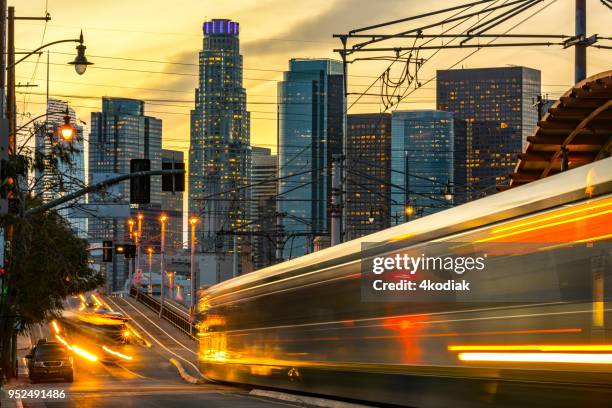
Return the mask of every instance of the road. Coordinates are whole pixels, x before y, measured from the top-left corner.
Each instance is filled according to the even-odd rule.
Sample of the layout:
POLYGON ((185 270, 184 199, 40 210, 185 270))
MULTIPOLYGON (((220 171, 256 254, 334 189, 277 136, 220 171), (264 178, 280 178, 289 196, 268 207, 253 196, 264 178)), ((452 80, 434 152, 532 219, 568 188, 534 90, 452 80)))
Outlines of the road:
MULTIPOLYGON (((79 356, 74 356, 74 383, 46 382, 31 384, 27 377, 24 357, 28 352, 29 343, 34 343, 43 337, 52 338, 54 334, 51 325, 36 326, 30 332, 30 338, 22 338, 19 353, 21 379, 5 388, 5 393, 12 389, 41 390, 65 390, 66 399, 51 399, 39 400, 27 398, 19 400, 3 398, 1 406, 32 407, 85 407, 89 408, 124 407, 152 408, 157 407, 235 407, 254 408, 292 405, 287 403, 251 396, 248 389, 205 381, 190 363, 196 361, 195 342, 184 335, 177 334, 170 326, 148 318, 151 314, 126 300, 115 298, 106 300, 113 309, 139 318, 133 323, 137 332, 150 343, 150 347, 140 344, 113 345, 114 350, 131 357, 131 361, 122 360, 93 362, 79 356), (184 380, 175 366, 170 362, 171 358, 180 362, 187 374, 199 378, 200 384, 191 384, 184 380)), ((78 333, 62 326, 63 331, 71 344, 78 344, 81 348, 96 354, 95 350, 99 350, 99 342, 82 333, 78 333)), ((71 308, 73 313, 75 304, 70 304, 71 308)))

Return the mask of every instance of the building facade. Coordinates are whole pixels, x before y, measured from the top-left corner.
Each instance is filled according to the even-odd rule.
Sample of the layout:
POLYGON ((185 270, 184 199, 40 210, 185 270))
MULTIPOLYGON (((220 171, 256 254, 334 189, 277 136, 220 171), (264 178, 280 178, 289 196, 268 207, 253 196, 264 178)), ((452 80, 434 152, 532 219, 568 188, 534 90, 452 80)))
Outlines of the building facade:
MULTIPOLYGON (((168 220, 165 233, 166 253, 172 253, 173 251, 180 250, 184 245, 184 220, 183 218, 184 192, 178 191, 162 191, 161 196, 161 204, 162 212, 168 216, 168 220)), ((162 163, 184 163, 184 155, 182 151, 162 149, 162 163)))
POLYGON ((344 240, 350 240, 382 230, 390 226, 390 211, 391 145, 391 114, 384 113, 374 114, 347 114, 347 141, 345 165, 346 169, 346 217, 344 229, 345 236, 344 240))
MULTIPOLYGON (((47 202, 66 194, 79 190, 84 187, 86 178, 85 169, 83 127, 78 121, 74 110, 66 101, 50 98, 47 105, 47 120, 38 130, 35 135, 35 154, 36 160, 41 162, 41 166, 35 170, 34 188, 37 195, 42 198, 43 202, 47 202), (62 141, 57 129, 63 125, 65 116, 69 116, 70 122, 76 132, 71 141, 62 141), (53 161, 58 158, 53 146, 59 143, 64 144, 64 151, 69 153, 68 160, 58 160, 54 165, 53 161)), ((68 221, 74 231, 79 237, 87 239, 87 219, 79 216, 76 211, 70 208, 60 209, 59 213, 68 221)), ((75 202, 75 206, 85 203, 85 196, 75 202)))
MULTIPOLYGON (((103 97, 101 112, 92 112, 89 142, 89 183, 92 184, 110 177, 130 173, 130 159, 150 159, 152 169, 161 169, 162 149, 162 120, 144 114, 144 102, 136 99, 103 97)), ((124 181, 108 189, 106 193, 89 195, 88 202, 92 204, 111 204, 130 205, 130 217, 136 221, 138 214, 144 215, 141 241, 144 245, 159 247, 160 231, 159 219, 161 212, 161 176, 151 176, 150 204, 130 204, 130 181, 124 181)), ((131 242, 127 218, 103 217, 92 213, 88 221, 90 241, 99 243, 106 239, 116 242, 131 242)), ((128 276, 127 264, 122 256, 114 256, 112 265, 108 265, 107 272, 108 288, 113 291, 122 289, 128 276)))
POLYGON ((277 156, 271 153, 271 149, 259 147, 252 147, 252 158, 251 181, 253 185, 251 189, 252 209, 252 223, 253 239, 252 237, 253 265, 255 270, 271 265, 275 262, 276 222, 277 172, 277 156))
POLYGON ((449 112, 432 110, 393 111, 392 122, 391 163, 391 223, 396 224, 446 209, 454 204, 454 196, 450 200, 445 197, 446 188, 465 183, 460 172, 456 172, 456 163, 462 161, 465 150, 460 147, 465 146, 466 134, 465 122, 449 112))
MULTIPOLYGON (((246 92, 243 86, 243 60, 239 45, 239 24, 230 20, 214 19, 203 24, 203 49, 199 54, 199 74, 198 87, 195 91, 195 107, 191 112, 191 130, 189 160, 189 214, 202 215, 197 237, 203 253, 210 254, 223 265, 229 260, 232 269, 241 269, 239 262, 232 261, 235 252, 241 252, 245 237, 227 234, 242 229, 249 220, 249 189, 244 188, 249 182, 249 175, 251 155, 250 140, 250 119, 246 107, 246 92)), ((229 276, 240 274, 240 270, 234 270, 229 276)))
POLYGON ((328 205, 331 195, 331 163, 332 155, 341 154, 343 102, 343 71, 341 62, 327 59, 290 59, 289 70, 285 72, 283 80, 278 83, 278 137, 279 195, 277 209, 281 216, 284 233, 283 259, 293 258, 313 251, 313 239, 319 236, 328 235, 330 230, 330 220, 328 216, 328 205))
POLYGON ((522 152, 537 123, 538 112, 532 103, 541 92, 541 71, 524 67, 491 68, 444 70, 437 72, 437 109, 452 112, 466 120, 468 128, 468 140, 466 161, 467 183, 466 187, 467 193, 466 200, 476 199, 496 192, 495 185, 508 183, 508 176, 513 170, 518 160, 518 154, 522 152))

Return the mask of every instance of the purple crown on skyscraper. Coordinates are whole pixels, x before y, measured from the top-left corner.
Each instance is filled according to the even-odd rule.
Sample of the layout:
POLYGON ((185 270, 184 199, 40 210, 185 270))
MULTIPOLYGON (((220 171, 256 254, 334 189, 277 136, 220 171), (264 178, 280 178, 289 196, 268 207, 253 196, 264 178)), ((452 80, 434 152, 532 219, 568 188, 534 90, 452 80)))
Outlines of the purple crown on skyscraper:
POLYGON ((204 22, 203 29, 204 35, 228 35, 239 36, 239 22, 234 22, 228 19, 214 19, 210 21, 204 22))

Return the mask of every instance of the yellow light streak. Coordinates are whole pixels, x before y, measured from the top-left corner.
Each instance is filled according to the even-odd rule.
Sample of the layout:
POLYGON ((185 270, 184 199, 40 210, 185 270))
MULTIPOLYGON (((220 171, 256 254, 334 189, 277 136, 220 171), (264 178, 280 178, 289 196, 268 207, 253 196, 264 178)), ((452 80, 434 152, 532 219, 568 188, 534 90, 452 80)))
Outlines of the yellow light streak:
POLYGON ((502 362, 515 362, 538 363, 570 363, 593 364, 612 364, 612 354, 578 353, 503 353, 481 352, 468 352, 457 355, 460 361, 502 362))
POLYGON ((134 357, 126 355, 113 350, 104 345, 103 347, 102 345, 102 349, 108 353, 118 357, 125 360, 132 361, 134 357))
POLYGON ((99 358, 95 355, 75 345, 72 345, 72 350, 76 353, 85 358, 93 362, 96 362, 99 358))
POLYGON ((74 349, 69 345, 66 340, 61 337, 60 335, 56 334, 55 336, 57 340, 70 350, 74 349))
POLYGON ((481 239, 474 241, 477 243, 482 242, 486 242, 495 240, 524 233, 542 229, 569 223, 574 222, 607 214, 612 213, 612 210, 606 210, 595 213, 573 218, 542 225, 532 227, 504 234, 491 236, 491 237, 481 239))
POLYGON ((448 351, 541 351, 545 352, 556 351, 600 351, 598 352, 607 351, 612 352, 612 344, 587 344, 583 345, 463 345, 449 346, 448 351))
POLYGON ((58 334, 60 333, 60 329, 56 321, 54 319, 51 323, 52 326, 56 334, 58 334))
POLYGON ((497 234, 497 233, 519 228, 537 223, 542 222, 548 221, 565 216, 571 215, 586 211, 597 209, 599 208, 612 206, 612 202, 607 199, 604 203, 583 207, 566 211, 562 211, 556 214, 549 215, 544 217, 536 217, 526 221, 506 226, 495 228, 492 231, 492 233, 497 234))
POLYGON ((79 308, 79 311, 83 311, 86 307, 85 303, 82 302, 79 308))
POLYGON ((587 238, 575 241, 578 243, 588 242, 592 242, 606 239, 611 238, 612 238, 612 232, 611 234, 607 234, 599 236, 587 238))
POLYGON ((103 306, 103 303, 97 298, 95 294, 92 294, 91 297, 93 298, 95 303, 99 306, 103 306))
POLYGON ((86 299, 85 298, 82 294, 80 294, 78 295, 80 299, 83 303, 87 303, 86 299))

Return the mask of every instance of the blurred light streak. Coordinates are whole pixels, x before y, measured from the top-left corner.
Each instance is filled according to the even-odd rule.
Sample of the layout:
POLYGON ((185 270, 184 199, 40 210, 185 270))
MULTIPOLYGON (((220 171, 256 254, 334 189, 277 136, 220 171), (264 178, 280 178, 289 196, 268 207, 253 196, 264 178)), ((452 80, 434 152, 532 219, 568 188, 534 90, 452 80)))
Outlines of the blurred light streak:
POLYGON ((102 345, 102 349, 108 353, 118 357, 125 360, 132 361, 134 357, 126 355, 113 350, 104 345, 103 347, 102 345))
POLYGON ((604 207, 608 207, 612 206, 612 200, 606 200, 601 204, 591 205, 586 207, 582 207, 575 209, 564 211, 554 214, 541 217, 534 217, 529 220, 506 226, 495 228, 492 229, 492 233, 495 234, 506 231, 511 230, 538 223, 547 221, 569 215, 571 215, 586 211, 592 210, 604 207))
POLYGON ((78 295, 80 299, 83 303, 87 303, 86 299, 85 298, 82 294, 80 294, 78 295))
POLYGON ((400 235, 392 238, 391 240, 390 238, 390 242, 394 242, 404 240, 411 237, 417 235, 414 233, 408 233, 406 234, 400 235))
POLYGON ((612 364, 612 354, 569 353, 490 353, 468 352, 458 354, 459 360, 464 361, 510 362, 523 362, 546 363, 572 363, 595 364, 612 364))
POLYGON ((595 213, 569 219, 532 227, 504 234, 498 235, 494 235, 490 237, 481 239, 474 241, 476 243, 493 241, 499 239, 517 235, 538 230, 560 225, 579 221, 596 217, 612 213, 612 210, 606 210, 595 213))
POLYGON ((582 352, 589 351, 595 352, 612 351, 612 344, 587 344, 583 345, 465 345, 449 346, 448 351, 540 351, 544 352, 559 351, 571 351, 573 352, 578 351, 582 352))
POLYGON ((103 304, 98 298, 97 298, 95 294, 92 294, 91 296, 94 300, 94 301, 99 307, 104 305, 103 304))
POLYGON ((59 334, 56 334, 55 336, 57 340, 65 346, 70 350, 74 349, 69 345, 66 340, 62 338, 59 334))
POLYGON ((79 310, 80 312, 84 310, 86 307, 85 303, 81 302, 81 304, 79 308, 79 310))
POLYGON ((56 321, 54 319, 51 323, 52 326, 56 334, 58 334, 60 333, 60 329, 56 321))
POLYGON ((612 233, 610 234, 609 234, 593 237, 588 238, 575 241, 575 242, 580 243, 587 242, 591 242, 608 239, 612 239, 612 233))
POLYGON ((98 357, 91 353, 75 345, 72 345, 72 350, 76 353, 85 358, 95 363, 98 359, 98 357))

